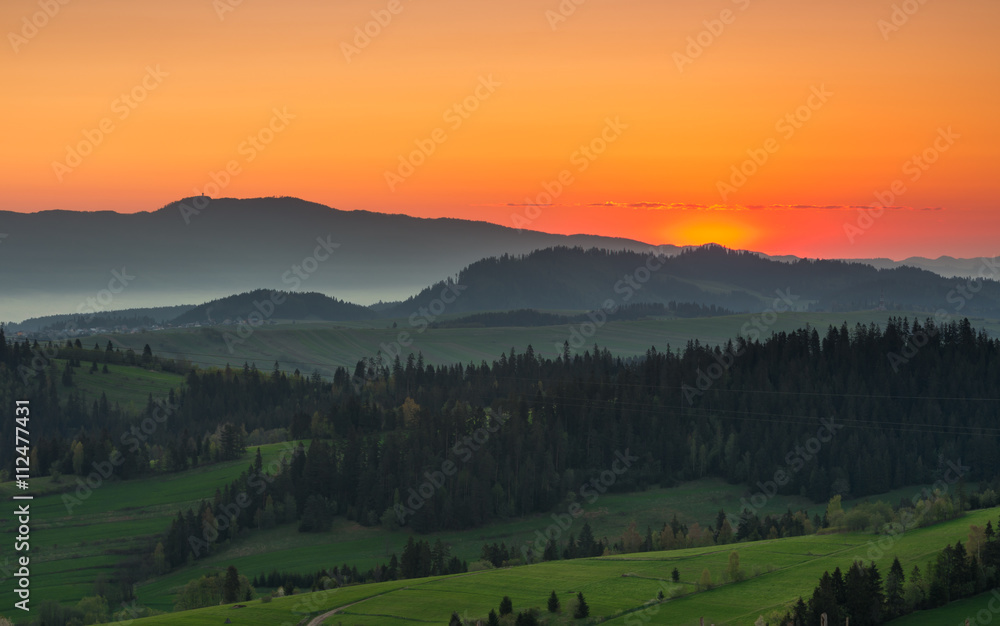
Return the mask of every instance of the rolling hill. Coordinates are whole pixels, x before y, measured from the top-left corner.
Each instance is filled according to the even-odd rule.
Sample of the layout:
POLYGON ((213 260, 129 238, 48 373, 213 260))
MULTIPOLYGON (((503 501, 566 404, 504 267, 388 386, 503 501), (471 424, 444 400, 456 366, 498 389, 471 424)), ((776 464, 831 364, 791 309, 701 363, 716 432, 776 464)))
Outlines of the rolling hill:
POLYGON ((259 288, 323 292, 358 304, 403 298, 485 256, 524 252, 559 245, 645 250, 649 245, 631 240, 585 235, 563 236, 459 219, 425 219, 364 211, 344 211, 294 198, 212 199, 190 198, 171 203, 157 210, 132 213, 51 211, 24 214, 0 210, 0 230, 8 235, 0 249, 0 267, 19 271, 0 271, 0 321, 13 321, 57 311, 73 311, 106 288, 109 292, 101 301, 102 310, 174 305, 180 302, 201 302, 259 288), (124 276, 127 284, 122 286, 112 271, 124 276))
POLYGON ((170 320, 171 324, 177 326, 196 323, 205 324, 224 323, 228 320, 234 322, 254 317, 253 324, 258 325, 256 318, 264 322, 274 319, 290 319, 306 321, 352 321, 373 319, 377 314, 370 308, 346 302, 316 292, 300 293, 259 289, 208 302, 193 308, 170 320))
MULTIPOLYGON (((15 321, 55 312, 101 311, 172 306, 180 302, 203 302, 254 289, 315 291, 360 304, 403 299, 485 258, 518 255, 559 245, 647 253, 652 245, 634 240, 587 235, 557 235, 474 221, 447 218, 425 219, 396 214, 341 210, 295 198, 215 199, 203 197, 178 200, 157 210, 132 213, 53 211, 30 213, 0 211, 0 229, 7 235, 0 249, 0 267, 18 269, 0 273, 0 321, 15 321)), ((947 276, 976 275, 987 266, 982 259, 860 259, 861 263, 894 270, 913 265, 947 276)), ((729 303, 750 305, 760 302, 759 288, 727 279, 719 289, 730 294, 729 303)), ((878 302, 879 288, 856 293, 846 285, 837 302, 878 302)), ((690 285, 661 279, 673 293, 697 293, 697 286, 712 291, 712 285, 690 285)), ((591 296, 611 290, 621 276, 601 274, 591 296)), ((515 289, 512 300, 500 309, 539 307, 529 304, 523 289, 515 289)), ((819 262, 755 253, 756 257, 794 266, 819 262)), ((672 257, 689 247, 658 245, 659 253, 672 257)), ((895 279, 904 274, 884 274, 887 295, 895 279)), ((550 281, 555 300, 561 284, 550 281)), ((786 285, 765 285, 764 294, 786 285)), ((587 309, 595 305, 581 302, 578 308, 587 309)))
MULTIPOLYGON (((367 625, 426 623, 445 624, 453 611, 465 619, 483 618, 506 595, 511 597, 516 612, 533 606, 543 610, 550 591, 556 591, 566 607, 575 593, 584 592, 591 609, 591 619, 567 623, 606 623, 624 626, 639 624, 669 624, 673 626, 695 626, 702 617, 707 625, 751 625, 759 615, 776 619, 800 596, 809 596, 823 572, 846 567, 855 558, 863 558, 877 536, 863 533, 806 536, 711 547, 572 560, 430 578, 387 582, 333 589, 281 598, 265 603, 258 600, 241 603, 241 609, 231 604, 183 612, 183 623, 195 625, 223 623, 228 618, 243 624, 345 623, 367 625), (721 581, 731 550, 737 550, 748 577, 740 582, 724 582, 704 591, 693 584, 705 569, 714 581, 721 581), (672 568, 677 568, 681 579, 675 583, 669 579, 672 568), (308 621, 303 618, 327 615, 325 619, 308 621), (663 600, 656 599, 660 590, 665 591, 663 600)), ((988 509, 931 527, 908 531, 897 538, 873 560, 881 571, 887 571, 894 557, 898 557, 907 572, 916 564, 923 568, 945 544, 966 540, 970 523, 981 525, 996 518, 997 509, 988 509)), ((135 626, 149 626, 178 623, 181 613, 134 620, 135 626)), ((958 611, 985 604, 972 599, 958 611)), ((942 623, 919 620, 919 613, 905 623, 942 623)))
MULTIPOLYGON (((540 353, 553 358, 560 353, 563 341, 584 339, 580 352, 596 342, 614 354, 625 357, 644 355, 652 345, 658 349, 677 348, 694 339, 713 345, 721 344, 748 328, 759 315, 744 314, 709 318, 609 321, 594 332, 578 323, 565 323, 554 326, 461 328, 410 327, 406 318, 349 323, 329 322, 285 323, 257 328, 241 342, 235 327, 182 328, 132 334, 99 335, 93 339, 104 346, 109 340, 123 350, 132 349, 139 354, 147 343, 155 354, 168 358, 181 358, 203 367, 221 367, 255 362, 262 367, 277 361, 283 371, 318 372, 329 378, 338 366, 354 368, 359 360, 376 356, 380 352, 390 360, 395 353, 421 353, 428 363, 438 364, 490 362, 514 346, 521 348, 530 344, 540 353)), ((838 313, 783 313, 768 329, 774 332, 791 332, 808 324, 822 330, 830 326, 885 325, 890 316, 921 317, 917 312, 862 311, 838 313)), ((993 336, 1000 336, 1000 324, 995 320, 973 318, 973 323, 993 336)))
POLYGON ((798 310, 844 311, 876 309, 884 296, 886 308, 950 314, 997 316, 1000 312, 1000 273, 993 274, 993 279, 974 283, 961 279, 947 279, 929 271, 908 267, 881 270, 864 264, 821 260, 773 261, 755 253, 729 250, 720 246, 705 246, 672 256, 656 256, 637 252, 574 248, 555 248, 535 251, 525 255, 507 255, 483 259, 463 269, 454 280, 441 281, 389 310, 388 315, 406 316, 426 311, 433 315, 514 309, 610 309, 639 302, 689 302, 751 312, 767 310, 780 298, 779 292, 792 294, 785 306, 798 310))

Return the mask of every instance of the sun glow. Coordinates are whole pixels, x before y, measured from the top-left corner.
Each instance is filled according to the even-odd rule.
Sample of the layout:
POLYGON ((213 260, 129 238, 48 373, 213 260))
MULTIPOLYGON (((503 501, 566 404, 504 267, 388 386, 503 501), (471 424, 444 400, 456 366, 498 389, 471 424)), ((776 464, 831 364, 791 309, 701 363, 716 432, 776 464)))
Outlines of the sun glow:
POLYGON ((718 218, 707 220, 700 220, 692 221, 667 229, 665 233, 665 241, 682 241, 688 245, 699 245, 713 243, 736 249, 745 249, 752 246, 757 239, 757 234, 754 228, 741 224, 733 223, 732 219, 725 222, 718 218))
POLYGON ((829 3, 722 1, 739 19, 704 50, 707 20, 718 20, 719 8, 697 2, 588 3, 554 25, 545 15, 559 0, 494 3, 456 0, 409 4, 382 29, 371 14, 384 1, 214 3, 232 8, 219 15, 208 0, 128 4, 115 0, 69 3, 42 28, 30 23, 39 6, 35 0, 0 1, 0 23, 11 25, 11 47, 2 66, 0 133, 9 149, 0 150, 0 210, 33 211, 50 209, 148 211, 215 186, 228 197, 296 196, 337 208, 481 220, 514 227, 511 206, 546 193, 554 200, 527 228, 566 234, 583 232, 680 245, 713 242, 771 253, 847 257, 996 255, 1000 129, 994 109, 1000 93, 1000 46, 994 32, 1000 9, 994 0, 928 3, 898 31, 881 33, 876 24, 891 12, 864 0, 829 3), (855 207, 879 202, 891 188, 894 206, 861 235, 847 237, 843 224, 857 222, 855 207), (940 150, 942 134, 958 138, 946 151, 940 150), (359 50, 345 58, 343 42, 359 50), (819 107, 815 93, 831 94, 819 107), (287 123, 271 122, 276 110, 287 123), (678 67, 678 54, 692 59, 678 67))

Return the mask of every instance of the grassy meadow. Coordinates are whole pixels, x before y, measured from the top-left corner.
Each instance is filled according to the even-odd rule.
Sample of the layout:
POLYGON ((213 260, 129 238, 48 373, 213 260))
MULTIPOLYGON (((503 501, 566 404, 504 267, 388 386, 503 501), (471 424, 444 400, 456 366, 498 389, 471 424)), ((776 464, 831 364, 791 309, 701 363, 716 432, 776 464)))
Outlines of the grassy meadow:
MULTIPOLYGON (((296 623, 304 614, 344 607, 332 624, 446 623, 451 612, 483 617, 506 594, 514 598, 515 609, 543 606, 554 588, 567 606, 575 592, 584 591, 595 617, 624 626, 639 611, 648 623, 693 624, 702 615, 718 624, 748 624, 772 607, 775 611, 812 589, 823 570, 846 566, 856 556, 864 556, 872 536, 844 534, 738 544, 747 580, 694 594, 694 583, 706 567, 719 582, 732 546, 560 562, 456 576, 369 585, 251 604, 245 609, 212 608, 183 614, 184 624, 221 623, 227 617, 244 624, 296 623), (666 595, 686 594, 658 605, 642 608, 661 588, 666 595), (665 582, 674 566, 681 572, 680 584, 665 582), (307 597, 317 601, 307 610, 293 609, 307 597)), ((32 478, 32 599, 35 607, 48 598, 70 605, 93 593, 95 579, 111 573, 129 552, 151 550, 156 536, 165 533, 177 511, 195 507, 249 466, 253 449, 243 459, 140 480, 106 482, 68 509, 63 491, 78 497, 76 476, 32 478)), ((428 363, 491 361, 512 347, 521 352, 529 343, 547 357, 581 325, 523 328, 431 329, 417 334, 404 318, 371 324, 285 323, 262 327, 228 351, 224 328, 181 329, 111 337, 114 344, 140 352, 147 342, 160 357, 183 357, 200 366, 240 366, 246 360, 267 371, 276 360, 283 369, 328 375, 337 365, 349 366, 391 344, 407 328, 414 340, 404 353, 421 350, 428 363)), ((233 566, 250 578, 274 570, 301 573, 347 564, 365 570, 401 553, 410 531, 365 527, 338 517, 329 534, 300 534, 293 523, 250 534, 223 547, 207 558, 137 585, 138 604, 171 612, 177 591, 189 580, 233 566)), ((741 498, 751 495, 745 487, 709 479, 629 494, 606 494, 584 511, 596 537, 616 540, 631 521, 644 536, 647 526, 655 532, 675 515, 684 523, 714 524, 717 511, 738 512, 741 498)), ((709 318, 647 320, 609 323, 587 338, 583 349, 597 343, 622 356, 645 354, 649 347, 680 349, 689 338, 716 344, 735 336, 754 315, 709 318)), ((109 365, 109 373, 89 373, 89 361, 75 371, 75 387, 90 403, 103 393, 133 414, 145 406, 147 396, 162 397, 183 384, 183 376, 122 365, 109 365)), ((473 530, 433 533, 419 538, 449 544, 453 555, 470 562, 478 560, 483 543, 504 543, 515 552, 553 522, 547 513, 524 518, 503 520, 473 530)), ((908 532, 879 563, 883 571, 896 553, 908 570, 950 542, 964 538, 969 524, 997 518, 995 510, 932 528, 908 532)), ((883 323, 889 315, 915 315, 872 311, 852 313, 785 313, 769 330, 791 331, 809 324, 824 332, 827 325, 883 323)), ((0 592, 11 598, 14 582, 10 576, 16 519, 0 513, 0 532, 12 540, 0 543, 0 592)), ((803 498, 780 496, 770 499, 760 515, 802 509, 821 514, 824 508, 803 498)), ((900 624, 951 623, 950 606, 910 617, 900 624)), ((911 498, 921 488, 912 486, 876 498, 892 503, 911 498)), ((261 445, 265 464, 280 457, 287 444, 261 445)), ((1000 321, 973 320, 974 325, 1000 335, 1000 321)), ((136 624, 177 623, 177 614, 136 624)), ((0 495, 8 500, 15 491, 12 483, 2 483, 0 495)), ((584 522, 579 519, 559 540, 578 534, 584 522)), ((970 608, 990 598, 966 600, 970 608)), ((84 339, 104 345, 109 337, 84 339)), ((15 617, 14 610, 4 609, 0 614, 15 617)), ((71 390, 59 386, 64 398, 71 390)))
MULTIPOLYGON (((93 595, 94 582, 102 575, 110 575, 125 553, 137 549, 148 549, 153 538, 166 532, 177 510, 194 506, 202 499, 210 499, 217 488, 232 480, 252 462, 251 457, 243 460, 210 465, 175 474, 159 475, 140 480, 106 481, 85 496, 89 488, 79 487, 75 476, 63 476, 58 484, 53 484, 51 477, 32 478, 30 493, 36 496, 31 503, 31 582, 34 602, 39 603, 46 598, 74 605, 82 596, 93 595), (78 504, 54 492, 69 489, 67 495, 80 500, 78 504)), ((0 565, 12 564, 13 537, 17 527, 16 517, 0 517, 0 533, 12 540, 0 543, 0 565)), ((280 457, 284 444, 261 446, 265 464, 280 457)), ((8 501, 16 490, 12 482, 0 484, 0 497, 8 501)), ((14 579, 7 577, 0 585, 0 593, 12 598, 14 579)), ((6 609, 7 616, 16 614, 6 609)))
MULTIPOLYGON (((103 335, 93 339, 104 345, 109 339, 117 345, 139 351, 148 343, 155 354, 167 358, 184 358, 199 366, 236 367, 253 361, 259 369, 270 370, 276 360, 286 372, 298 369, 306 375, 316 370, 328 377, 339 366, 353 368, 360 359, 374 356, 380 351, 390 359, 402 347, 402 354, 422 352, 427 363, 438 364, 491 362, 513 347, 520 353, 529 343, 541 356, 556 357, 564 341, 570 341, 580 351, 591 348, 596 343, 623 357, 645 354, 652 345, 661 350, 682 348, 688 340, 696 339, 709 345, 722 343, 740 334, 741 328, 759 315, 742 314, 707 318, 662 318, 608 323, 593 331, 578 324, 537 327, 421 329, 410 325, 406 319, 389 319, 366 323, 286 322, 255 328, 249 336, 240 337, 235 327, 212 327, 177 329, 125 335, 103 335), (400 346, 400 332, 410 334, 402 339, 408 346, 400 346)), ((768 331, 790 332, 810 324, 823 334, 829 325, 884 324, 889 316, 928 317, 928 313, 863 311, 835 313, 782 313, 768 331)), ((1000 335, 1000 320, 975 319, 971 323, 995 336, 1000 335)))
MULTIPOLYGON (((339 608, 343 610, 326 620, 326 624, 395 625, 418 623, 445 624, 452 611, 469 618, 484 617, 505 594, 511 597, 515 611, 535 607, 545 611, 546 599, 553 589, 561 597, 564 612, 559 621, 571 622, 565 614, 578 591, 583 593, 591 609, 590 623, 605 623, 623 626, 642 623, 693 626, 704 616, 706 625, 749 625, 759 616, 783 611, 800 596, 808 596, 824 571, 847 566, 856 558, 866 558, 873 535, 847 533, 809 536, 712 547, 554 562, 451 576, 373 584, 275 599, 267 604, 255 599, 239 609, 223 606, 136 620, 134 626, 183 623, 195 626, 221 623, 229 617, 235 625, 296 624, 306 617, 339 608), (745 580, 727 583, 724 576, 730 552, 738 551, 745 580), (716 586, 699 591, 694 584, 707 568, 716 586), (680 572, 680 583, 670 582, 670 573, 675 566, 680 572), (660 590, 667 596, 663 602, 655 601, 660 590)), ((881 571, 887 571, 893 557, 898 557, 906 570, 925 565, 944 545, 966 539, 969 525, 997 519, 1000 509, 971 512, 965 517, 900 535, 881 555, 873 555, 881 571)), ((982 596, 969 603, 989 601, 982 596)), ((978 605, 972 603, 955 614, 978 605)))
POLYGON ((891 626, 964 626, 968 618, 970 626, 985 626, 992 623, 1000 623, 1000 590, 994 590, 968 599, 957 601, 936 609, 917 612, 890 622, 891 626))
MULTIPOLYGON (((249 453, 244 459, 141 480, 107 482, 69 511, 59 490, 68 489, 75 498, 76 477, 65 477, 56 485, 49 477, 32 479, 32 493, 39 494, 32 503, 32 586, 36 603, 48 598, 68 604, 93 593, 93 583, 101 574, 110 575, 126 551, 150 549, 155 536, 164 533, 178 510, 190 508, 245 470, 252 457, 249 453)), ((177 590, 190 580, 234 565, 249 578, 275 570, 303 573, 349 564, 363 570, 387 561, 392 553, 400 554, 410 532, 406 529, 390 531, 377 527, 365 527, 338 517, 330 532, 318 535, 298 533, 294 524, 285 524, 269 530, 255 531, 194 563, 138 585, 136 591, 140 604, 162 611, 172 611, 177 590)), ((585 518, 598 538, 617 539, 632 520, 643 534, 648 526, 655 531, 675 515, 684 523, 710 525, 720 509, 735 511, 746 494, 745 487, 707 478, 667 489, 659 488, 628 494, 607 494, 585 509, 585 515, 565 532, 578 535, 585 518)), ((451 554, 470 562, 478 559, 483 543, 503 542, 519 554, 519 548, 553 523, 548 514, 496 522, 474 530, 431 533, 420 537, 432 543, 438 539, 451 546, 451 554)), ((797 497, 776 496, 761 512, 779 514, 789 508, 821 513, 824 507, 797 497)), ((261 445, 265 465, 280 457, 286 444, 261 445)), ((920 489, 909 488, 883 495, 881 499, 893 501, 909 497, 920 489)), ((0 520, 0 532, 13 535, 14 519, 0 520)), ((9 498, 15 490, 12 483, 0 484, 0 496, 9 498)), ((9 578, 0 584, 0 593, 11 593, 13 580, 9 578)), ((0 565, 9 557, 8 546, 0 543, 0 565)))
MULTIPOLYGON (((150 370, 128 365, 108 364, 108 374, 102 372, 103 363, 98 362, 98 372, 90 373, 91 361, 81 361, 81 366, 74 370, 74 387, 57 386, 61 403, 65 401, 71 392, 75 391, 83 396, 83 405, 88 407, 104 393, 113 406, 117 401, 122 409, 132 414, 136 414, 144 409, 150 393, 154 399, 166 398, 171 389, 179 389, 184 383, 184 376, 174 373, 150 370)), ((60 373, 64 367, 66 360, 57 359, 52 361, 60 373)))

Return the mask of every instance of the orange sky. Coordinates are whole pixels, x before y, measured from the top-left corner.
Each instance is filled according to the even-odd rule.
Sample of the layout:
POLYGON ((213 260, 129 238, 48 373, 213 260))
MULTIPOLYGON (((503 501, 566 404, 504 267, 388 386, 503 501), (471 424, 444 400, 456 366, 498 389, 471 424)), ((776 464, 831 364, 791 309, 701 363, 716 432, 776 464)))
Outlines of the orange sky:
POLYGON ((336 0, 174 0, 158 3, 129 0, 4 0, 0 9, 7 45, 0 53, 0 131, 0 209, 150 210, 197 192, 236 197, 291 195, 342 208, 479 219, 552 232, 619 235, 656 243, 695 244, 709 241, 774 253, 841 257, 996 256, 1000 219, 996 198, 1000 180, 1000 40, 995 35, 1000 9, 996 0, 894 3, 914 12, 893 14, 894 2, 862 0, 823 3, 798 0, 587 0, 577 7, 572 0, 336 0), (892 207, 870 220, 853 207, 874 205, 877 192, 892 207), (367 28, 375 37, 356 40, 356 28, 367 28), (557 22, 561 6, 576 9, 557 22), (734 166, 752 175, 733 179, 734 166), (399 170, 401 157, 416 164, 399 170), (68 146, 87 156, 67 155, 68 146))

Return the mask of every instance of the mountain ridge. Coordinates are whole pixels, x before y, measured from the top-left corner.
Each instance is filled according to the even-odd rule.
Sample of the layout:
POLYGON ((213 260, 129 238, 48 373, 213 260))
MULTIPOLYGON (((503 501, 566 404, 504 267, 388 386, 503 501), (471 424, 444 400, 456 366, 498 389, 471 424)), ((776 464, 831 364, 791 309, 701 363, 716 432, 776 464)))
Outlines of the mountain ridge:
MULTIPOLYGON (((564 235, 517 229, 489 222, 448 217, 430 218, 362 210, 345 210, 298 198, 282 197, 205 199, 197 196, 175 200, 155 210, 134 212, 49 210, 32 213, 0 212, 0 228, 7 236, 0 247, 0 267, 16 267, 16 272, 0 272, 0 292, 6 296, 0 307, 0 320, 26 319, 56 312, 143 308, 175 305, 180 302, 204 302, 256 289, 300 289, 332 295, 345 301, 364 305, 380 301, 401 301, 480 260, 505 254, 520 254, 560 246, 644 252, 654 249, 651 244, 631 239, 582 234, 564 235), (336 247, 324 260, 314 255, 318 239, 336 247), (314 269, 296 283, 283 280, 304 264, 314 269), (112 284, 115 273, 135 277, 126 285, 112 284), (100 308, 87 304, 97 299, 100 308)), ((975 276, 983 260, 911 257, 905 261, 886 259, 844 259, 882 268, 913 266, 947 276, 975 276)), ((670 256, 698 247, 663 244, 656 249, 670 256)), ((799 257, 753 252, 760 257, 787 263, 799 262, 799 257)))
POLYGON ((427 311, 434 316, 446 313, 467 313, 519 309, 601 309, 611 311, 628 304, 682 302, 748 312, 767 311, 781 291, 793 294, 795 310, 820 311, 858 311, 885 306, 887 310, 907 310, 1000 317, 1000 281, 981 281, 979 289, 967 296, 956 290, 952 281, 927 270, 907 266, 882 269, 854 261, 801 259, 792 263, 772 260, 753 252, 731 250, 721 246, 702 246, 673 256, 563 248, 545 249, 518 256, 513 255, 485 258, 463 269, 454 280, 439 281, 390 309, 388 314, 400 316, 427 311))
POLYGON ((184 198, 155 210, 134 213, 53 211, 34 213, 0 212, 0 230, 8 235, 0 246, 0 267, 18 267, 16 272, 0 272, 0 293, 6 295, 0 309, 0 320, 24 319, 60 311, 76 311, 107 289, 113 271, 136 277, 129 284, 106 295, 101 302, 102 310, 164 306, 185 302, 202 302, 254 289, 290 289, 285 274, 304 265, 311 269, 296 289, 333 294, 344 300, 363 304, 404 298, 483 257, 506 253, 520 253, 557 245, 577 245, 639 250, 649 249, 648 244, 632 240, 587 235, 575 236, 556 235, 455 218, 423 218, 365 211, 346 211, 295 198, 218 199, 185 216, 180 210, 184 198), (315 255, 318 237, 336 248, 324 260, 315 255))

